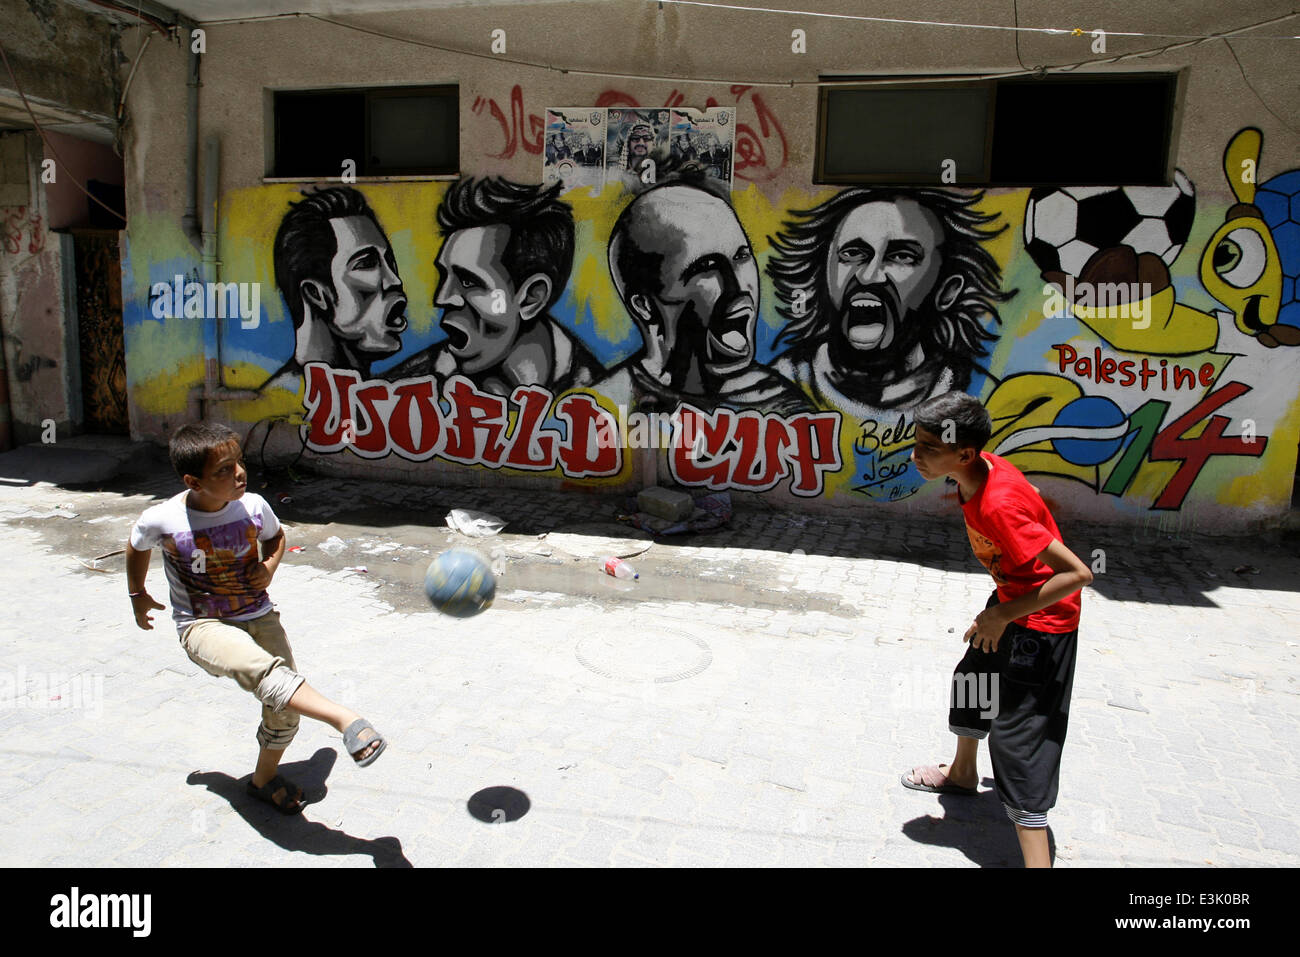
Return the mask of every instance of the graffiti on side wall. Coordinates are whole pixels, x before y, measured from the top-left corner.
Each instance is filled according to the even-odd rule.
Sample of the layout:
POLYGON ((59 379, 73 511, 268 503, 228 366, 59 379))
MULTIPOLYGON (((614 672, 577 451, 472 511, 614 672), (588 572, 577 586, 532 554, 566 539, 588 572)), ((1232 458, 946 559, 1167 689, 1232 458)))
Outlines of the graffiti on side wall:
POLYGON ((1176 301, 1170 271, 1192 229, 1194 187, 1180 171, 1173 186, 1048 190, 1031 192, 1025 222, 1026 246, 1048 282, 1062 291, 1061 304, 1108 345, 1082 350, 1064 341, 1052 344, 1054 374, 1027 373, 1003 380, 986 403, 996 427, 989 447, 1026 471, 1071 478, 1114 497, 1129 495, 1140 470, 1158 464, 1163 481, 1155 486, 1153 510, 1180 510, 1205 467, 1220 457, 1262 458, 1271 440, 1261 424, 1272 416, 1258 406, 1225 416, 1234 400, 1247 399, 1257 386, 1281 383, 1267 405, 1284 407, 1295 400, 1295 355, 1269 356, 1280 346, 1300 346, 1300 308, 1294 281, 1300 270, 1300 227, 1289 210, 1300 191, 1300 172, 1294 171, 1254 185, 1263 141, 1258 130, 1247 128, 1231 138, 1223 157, 1224 176, 1238 201, 1200 252, 1199 275, 1206 290, 1229 309, 1207 313, 1176 301))
MULTIPOLYGON (((916 405, 953 388, 981 397, 995 424, 988 447, 1029 473, 1066 479, 1089 498, 1157 512, 1183 512, 1200 504, 1285 499, 1300 418, 1299 226, 1293 216, 1300 171, 1269 175, 1258 130, 1243 130, 1228 139, 1222 169, 1235 203, 1198 212, 1197 187, 1180 170, 1171 186, 991 190, 856 187, 788 193, 779 203, 754 186, 730 193, 710 177, 671 174, 633 194, 616 184, 588 191, 478 176, 438 185, 330 186, 293 195, 287 187, 259 187, 232 204, 255 253, 244 265, 273 279, 280 293, 262 324, 239 341, 256 343, 265 409, 288 400, 305 413, 304 440, 317 453, 436 462, 595 484, 635 481, 631 449, 652 449, 669 478, 687 488, 749 490, 885 502, 932 494, 910 461, 916 405)), ((771 158, 782 135, 774 118, 764 127, 753 91, 742 90, 771 158)), ((612 90, 603 102, 635 116, 647 112, 612 90)), ((190 267, 172 262, 137 282, 172 276, 190 267)), ((739 135, 733 169, 743 174, 739 135)))
POLYGON ((767 266, 787 321, 780 340, 790 347, 775 360, 775 368, 809 394, 819 407, 838 409, 855 423, 854 449, 858 471, 856 492, 893 501, 914 493, 923 482, 908 459, 916 432, 909 412, 926 399, 949 391, 969 389, 973 375, 989 373, 983 364, 997 335, 988 329, 1000 323, 997 306, 1016 294, 1001 289, 1001 270, 983 245, 1007 227, 991 227, 996 218, 975 210, 983 195, 933 189, 849 188, 812 210, 799 210, 772 242, 776 253, 767 266))
POLYGON ((45 237, 42 214, 34 210, 29 211, 27 206, 13 206, 0 209, 4 219, 0 226, 4 252, 15 255, 25 250, 30 254, 40 253, 45 247, 45 237), (25 232, 28 240, 23 242, 25 232))

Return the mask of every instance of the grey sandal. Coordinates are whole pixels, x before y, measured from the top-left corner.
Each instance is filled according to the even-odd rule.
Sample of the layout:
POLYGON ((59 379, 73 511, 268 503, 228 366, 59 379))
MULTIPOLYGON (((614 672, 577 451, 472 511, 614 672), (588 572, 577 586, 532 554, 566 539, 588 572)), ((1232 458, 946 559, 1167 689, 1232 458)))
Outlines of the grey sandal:
POLYGON ((386 742, 382 735, 377 732, 369 722, 364 719, 359 718, 346 728, 343 734, 345 748, 359 767, 366 767, 375 761, 386 748, 386 742), (367 748, 375 744, 379 745, 368 757, 358 758, 359 754, 367 748), (374 732, 373 736, 363 741, 360 737, 361 732, 367 729, 374 732))

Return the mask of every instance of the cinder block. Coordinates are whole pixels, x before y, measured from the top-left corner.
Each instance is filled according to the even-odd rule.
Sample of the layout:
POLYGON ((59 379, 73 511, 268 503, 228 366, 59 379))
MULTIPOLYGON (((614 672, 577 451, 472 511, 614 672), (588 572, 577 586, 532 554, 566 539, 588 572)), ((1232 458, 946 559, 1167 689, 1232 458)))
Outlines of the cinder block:
POLYGON ((655 516, 674 521, 686 520, 694 513, 694 503, 692 497, 686 493, 658 486, 642 489, 637 496, 638 509, 655 516))

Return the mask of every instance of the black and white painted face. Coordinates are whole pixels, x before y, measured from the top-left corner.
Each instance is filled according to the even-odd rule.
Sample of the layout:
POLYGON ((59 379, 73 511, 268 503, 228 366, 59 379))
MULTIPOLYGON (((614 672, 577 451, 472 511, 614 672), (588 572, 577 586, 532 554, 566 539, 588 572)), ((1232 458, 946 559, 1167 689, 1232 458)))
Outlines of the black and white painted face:
MULTIPOLYGON (((660 291, 638 310, 636 301, 648 298, 633 295, 633 315, 650 323, 642 323, 642 336, 648 340, 643 367, 661 380, 666 369, 675 381, 694 357, 704 372, 714 375, 729 374, 752 363, 755 350, 755 331, 759 299, 759 273, 749 241, 731 206, 704 190, 671 185, 648 193, 636 201, 646 206, 630 227, 627 238, 642 250, 662 257, 659 277, 660 291)), ((680 381, 665 383, 681 388, 680 381)))
POLYGON ((831 335, 847 347, 862 351, 887 350, 896 344, 895 340, 915 337, 915 329, 906 337, 900 325, 923 307, 939 279, 942 264, 938 251, 943 239, 942 224, 935 215, 910 199, 893 202, 869 202, 852 210, 838 226, 828 253, 827 280, 831 302, 838 316, 831 335))
POLYGON ((504 252, 509 240, 509 226, 498 224, 454 231, 444 242, 435 262, 440 277, 433 304, 442 310, 440 326, 448 335, 450 352, 464 372, 474 374, 497 365, 508 355, 520 332, 521 316, 516 289, 503 261, 504 252))
POLYGON ((366 216, 348 216, 329 220, 335 236, 336 251, 329 265, 336 299, 331 325, 336 335, 350 342, 357 351, 365 353, 390 354, 401 348, 400 335, 407 327, 405 313, 407 302, 394 255, 388 241, 373 220, 366 216))

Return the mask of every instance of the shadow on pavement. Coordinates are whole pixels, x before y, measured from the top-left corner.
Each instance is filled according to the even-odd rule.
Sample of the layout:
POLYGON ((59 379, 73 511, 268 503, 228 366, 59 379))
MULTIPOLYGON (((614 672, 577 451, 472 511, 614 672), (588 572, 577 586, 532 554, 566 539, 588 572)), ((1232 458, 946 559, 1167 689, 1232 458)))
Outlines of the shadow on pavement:
MULTIPOLYGON (((990 778, 983 778, 985 788, 974 797, 948 794, 934 795, 945 812, 941 818, 929 815, 915 818, 903 824, 902 829, 905 836, 918 843, 953 848, 962 852, 971 862, 981 867, 1022 867, 1023 859, 1014 825, 1007 817, 990 778)), ((1056 859, 1056 842, 1049 826, 1048 835, 1050 857, 1054 864, 1056 859)))
POLYGON ((337 751, 322 748, 308 760, 281 765, 280 772, 304 790, 304 803, 309 807, 299 815, 284 815, 246 792, 247 776, 237 779, 221 772, 193 772, 186 779, 187 785, 203 785, 210 792, 224 798, 239 815, 265 838, 285 850, 320 855, 365 855, 371 857, 376 868, 409 868, 414 867, 403 853, 400 841, 395 837, 383 837, 371 840, 360 839, 305 818, 311 804, 319 802, 327 792, 325 782, 337 758, 337 751))
POLYGON ((470 797, 467 803, 467 810, 472 817, 486 823, 512 822, 523 817, 531 809, 531 802, 526 793, 518 789, 507 786, 493 786, 479 791, 470 797))
MULTIPOLYGON (((377 536, 404 537, 426 545, 444 540, 446 514, 452 507, 486 511, 507 521, 505 537, 515 541, 563 530, 610 536, 642 536, 616 517, 627 510, 628 495, 593 489, 562 490, 490 486, 429 486, 312 474, 310 459, 291 469, 261 467, 249 450, 250 488, 266 498, 281 519, 300 527, 293 540, 311 548, 330 535, 356 536, 350 525, 377 536)), ((761 549, 780 562, 792 554, 887 561, 947 572, 984 573, 971 551, 956 498, 949 489, 934 514, 899 507, 806 511, 737 492, 732 495, 734 514, 728 526, 710 532, 656 537, 653 554, 639 560, 650 567, 637 594, 643 597, 650 579, 662 579, 676 588, 690 587, 694 601, 745 601, 722 586, 753 587, 739 565, 705 579, 697 575, 703 555, 684 565, 675 553, 679 547, 761 549)), ((1248 535, 1209 535, 1200 530, 1194 514, 1153 512, 1140 524, 1109 526, 1057 518, 1066 544, 1097 573, 1091 589, 1111 600, 1196 607, 1218 607, 1216 592, 1225 588, 1290 592, 1300 591, 1300 530, 1279 528, 1248 535)), ((162 447, 78 435, 57 447, 27 446, 0 456, 0 483, 16 485, 47 480, 74 491, 100 491, 125 495, 152 494, 160 502, 180 489, 162 447)), ((333 570, 358 563, 355 553, 340 555, 333 566, 314 550, 311 559, 333 570)), ((107 549, 108 527, 101 527, 83 547, 107 549)), ((760 564, 753 575, 760 589, 772 587, 770 568, 760 564)), ((494 540, 466 540, 490 548, 494 540)))

